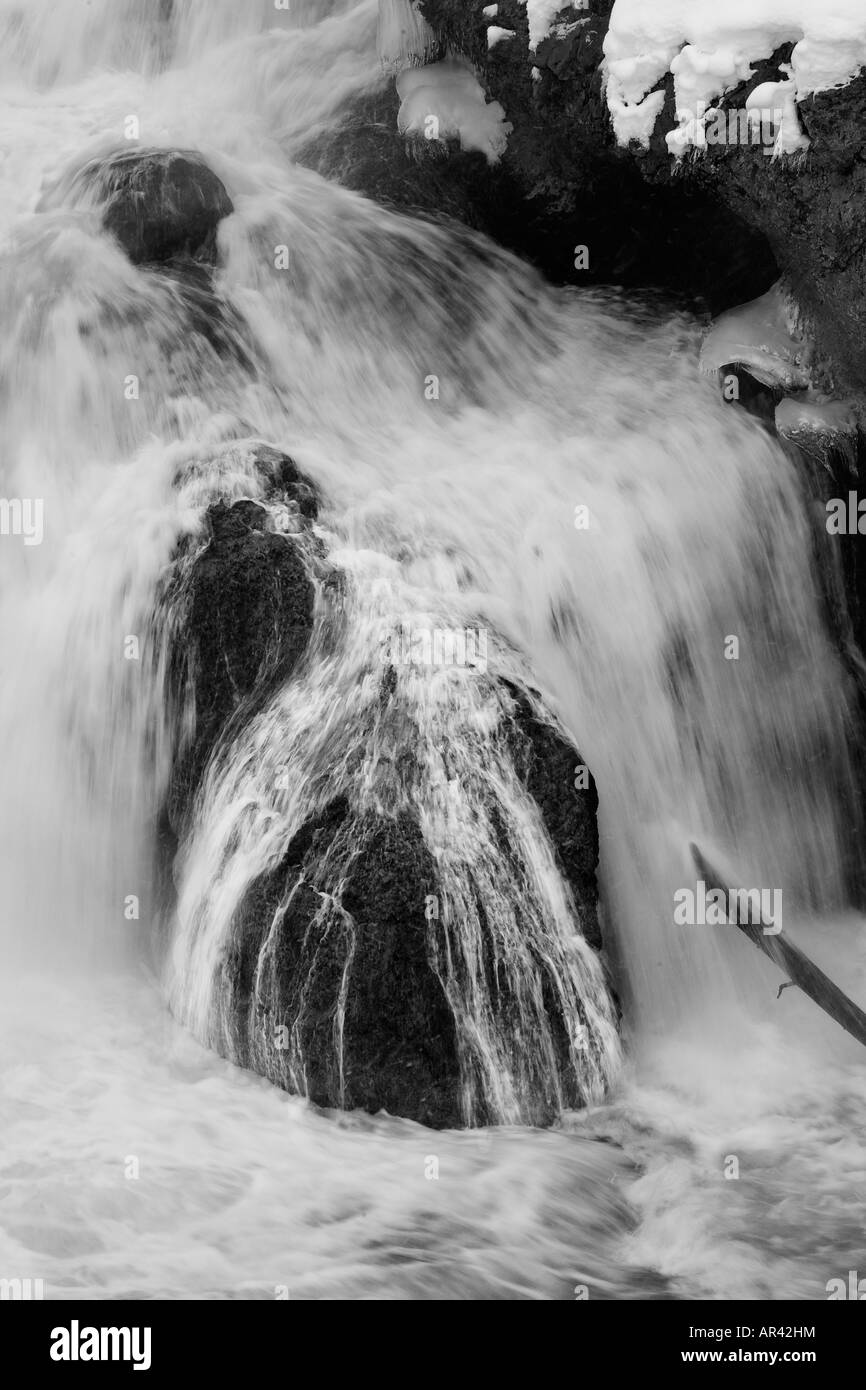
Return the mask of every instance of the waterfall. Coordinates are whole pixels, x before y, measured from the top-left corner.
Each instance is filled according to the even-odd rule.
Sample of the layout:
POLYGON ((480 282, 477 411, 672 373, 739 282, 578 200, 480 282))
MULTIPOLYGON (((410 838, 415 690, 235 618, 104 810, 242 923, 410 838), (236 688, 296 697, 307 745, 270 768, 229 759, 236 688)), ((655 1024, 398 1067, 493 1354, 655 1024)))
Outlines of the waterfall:
MULTIPOLYGON (((824 626, 806 502, 791 458, 754 422, 719 400, 698 366, 700 327, 687 315, 604 291, 556 291, 528 266, 464 227, 399 214, 325 180, 300 162, 311 139, 338 125, 349 102, 382 90, 374 0, 293 6, 208 0, 0 4, 4 122, 21 137, 0 172, 0 418, 3 495, 44 504, 44 543, 1 536, 3 948, 29 967, 103 969, 107 958, 147 962, 175 1017, 203 1044, 249 1065, 262 1034, 227 1014, 220 983, 249 887, 279 864, 295 833, 339 796, 350 805, 346 830, 306 862, 321 903, 318 927, 339 937, 347 970, 354 936, 340 890, 371 814, 414 817, 443 885, 429 941, 460 1042, 463 1123, 524 1124, 582 1102, 621 1140, 624 1107, 645 1066, 653 1078, 635 1113, 678 1072, 665 1050, 698 1039, 706 1074, 683 1064, 701 1104, 709 1105, 732 1038, 800 1054, 806 1005, 766 1018, 776 976, 738 934, 673 924, 674 892, 695 881, 688 848, 693 839, 736 865, 743 882, 779 888, 798 939, 845 960, 846 865, 860 820, 849 751, 854 694, 824 626), (190 705, 172 699, 171 644, 181 624, 184 590, 168 580, 207 545, 207 510, 216 500, 262 502, 278 531, 284 520, 249 459, 252 439, 290 453, 321 495, 316 545, 344 578, 339 604, 315 568, 314 632, 301 665, 209 761, 175 867, 177 901, 161 929, 153 847, 178 748, 190 734, 190 705), (107 233, 77 177, 88 162, 123 148, 130 113, 145 145, 199 151, 228 189, 235 211, 220 225, 214 277, 196 298, 180 269, 134 266, 107 233), (517 780, 499 729, 512 686, 581 751, 599 787, 603 921, 624 1010, 622 1043, 606 974, 586 940, 536 805, 517 780), (409 625, 489 632, 488 671, 399 666, 387 719, 380 714, 381 637, 409 625), (499 1030, 480 943, 491 939, 525 1047, 499 1030), (570 1090, 557 1071, 546 1007, 552 992, 569 1027, 570 1090)), ((271 1078, 304 1093, 306 1056, 296 1037, 271 1067, 271 1078)), ((663 1265, 664 1223, 656 1207, 635 1247, 634 1262, 663 1265)), ((823 1078, 851 1054, 818 1024, 810 1036, 823 1078)), ((596 1179, 596 1155, 566 1161, 568 1134, 549 1137, 542 1152, 596 1179)), ((256 968, 266 998, 283 897, 256 968)), ((179 1075, 206 1065, 180 1046, 179 1075)), ((509 1148, 503 1171, 517 1173, 526 1151, 509 1148)), ((250 1091, 250 1112, 264 1117, 265 1099, 250 1091)), ((244 1149, 239 1108, 230 1127, 244 1149)))
MULTIPOLYGON (((328 503, 327 524, 358 586, 355 643, 373 644, 363 613, 364 555, 378 554, 394 620, 408 608, 400 584, 420 585, 441 610, 471 619, 481 611, 517 650, 586 755, 599 781, 614 920, 637 1008, 670 1018, 671 1008, 701 1008, 751 968, 736 947, 673 933, 670 906, 690 835, 723 845, 752 881, 783 884, 791 910, 833 908, 843 903, 847 704, 843 679, 818 621, 805 511, 790 463, 761 433, 713 400, 695 365, 696 329, 623 306, 604 294, 554 295, 528 269, 470 234, 397 217, 285 161, 310 113, 292 107, 254 168, 245 161, 274 100, 266 82, 244 122, 223 110, 212 79, 239 42, 289 91, 364 22, 370 38, 373 13, 367 5, 287 36, 277 59, 257 43, 264 16, 250 11, 242 37, 210 17, 192 115, 171 68, 152 82, 148 100, 161 108, 165 140, 193 147, 202 129, 237 209, 223 227, 216 289, 232 332, 226 353, 177 339, 180 284, 130 264, 99 229, 96 212, 56 194, 9 229, 0 285, 8 331, 3 343, 10 496, 38 491, 45 496, 48 542, 37 554, 12 556, 32 604, 34 579, 64 590, 51 619, 71 639, 81 630, 98 649, 78 673, 97 687, 76 711, 58 711, 59 728, 94 721, 79 737, 99 745, 119 781, 110 812, 129 805, 128 782, 152 755, 160 698, 159 657, 141 664, 130 721, 141 752, 113 757, 113 730, 130 704, 130 663, 118 659, 126 629, 146 638, 158 571, 196 510, 169 487, 183 450, 206 455, 253 423, 261 436, 286 445, 320 485, 328 503), (98 588, 102 624, 106 594, 117 593, 113 643, 97 633, 65 569, 81 562, 82 536, 114 492, 119 497, 97 550, 109 571, 98 588), (133 477, 155 539, 134 617, 119 501, 133 477), (143 384, 139 400, 129 402, 122 386, 131 373, 143 384), (724 659, 729 634, 742 644, 738 662, 724 659), (288 270, 273 268, 278 245, 290 247, 288 270), (439 399, 424 396, 429 377, 438 381, 439 399), (586 530, 574 524, 578 508, 589 509, 586 530)), ((336 682, 341 703, 360 669, 348 651, 336 682)), ((49 635, 43 661, 57 673, 66 656, 49 635)), ((174 20, 195 29, 204 12, 190 3, 174 20)), ((232 482, 228 495, 254 495, 248 479, 232 482)), ((206 982, 190 979, 180 992, 200 996, 206 982)), ((162 771, 144 800, 152 810, 162 771)))

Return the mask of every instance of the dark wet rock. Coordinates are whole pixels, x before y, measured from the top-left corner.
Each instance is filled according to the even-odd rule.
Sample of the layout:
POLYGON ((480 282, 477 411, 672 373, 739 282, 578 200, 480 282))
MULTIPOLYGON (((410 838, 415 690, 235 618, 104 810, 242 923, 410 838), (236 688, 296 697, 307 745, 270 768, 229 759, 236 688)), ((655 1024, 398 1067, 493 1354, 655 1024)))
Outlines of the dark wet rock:
POLYGON ((139 150, 116 152, 68 168, 43 194, 36 209, 40 212, 75 209, 90 221, 98 218, 132 259, 154 273, 148 290, 113 296, 108 290, 89 311, 94 321, 81 331, 94 332, 96 320, 104 332, 136 332, 156 349, 175 385, 186 384, 194 395, 211 368, 219 372, 227 359, 247 369, 252 365, 249 329, 235 309, 220 296, 213 276, 218 221, 233 210, 222 183, 195 154, 139 150))
POLYGON ((157 273, 164 291, 163 304, 171 313, 153 315, 153 323, 140 320, 152 307, 149 301, 110 304, 104 312, 106 324, 123 325, 130 322, 156 342, 172 376, 180 378, 189 371, 189 354, 211 358, 216 369, 227 359, 246 369, 252 365, 248 330, 236 311, 220 297, 213 280, 219 222, 234 209, 222 183, 195 152, 137 149, 111 153, 67 170, 40 198, 39 212, 72 206, 91 211, 95 202, 105 229, 114 236, 132 260, 157 273))
MULTIPOLYGON (((313 588, 304 559, 294 538, 274 532, 267 509, 252 501, 239 501, 230 506, 218 501, 207 512, 208 543, 195 559, 185 583, 185 615, 173 664, 178 685, 190 682, 194 693, 195 736, 176 768, 169 800, 169 817, 176 834, 181 831, 192 794, 215 743, 240 710, 247 719, 277 685, 287 679, 306 648, 312 627, 313 588)), ((307 495, 313 491, 298 472, 297 483, 307 495)), ((296 469, 291 460, 282 455, 286 469, 296 469)))
POLYGON ((222 182, 194 151, 154 150, 125 151, 88 165, 81 178, 95 190, 97 198, 104 204, 103 222, 135 263, 163 263, 182 257, 210 264, 215 263, 217 229, 221 220, 233 212, 233 205, 222 182))
POLYGON ((510 683, 506 683, 515 703, 510 736, 516 770, 525 788, 538 805, 555 850, 558 864, 574 895, 584 936, 593 947, 601 950, 602 940, 598 916, 598 894, 597 875, 599 844, 597 821, 598 797, 595 783, 579 752, 554 728, 537 717, 525 696, 510 683))
POLYGON ((190 627, 195 646, 197 726, 207 741, 239 703, 255 689, 287 678, 307 643, 312 621, 312 587, 303 562, 291 540, 267 529, 268 513, 254 502, 239 502, 231 506, 216 504, 208 513, 212 541, 196 563, 192 581, 190 627))
POLYGON ((302 516, 313 521, 318 516, 318 499, 315 488, 309 482, 291 457, 267 445, 258 445, 254 451, 259 470, 275 492, 285 499, 295 502, 302 516))
POLYGON ((406 816, 388 819, 371 815, 358 824, 343 801, 336 801, 294 837, 279 868, 252 885, 242 906, 234 948, 224 966, 222 983, 233 1024, 232 1052, 237 1060, 321 1105, 388 1111, 432 1126, 460 1124, 459 1064, 454 1021, 442 984, 428 960, 425 900, 436 884, 435 866, 415 823, 406 816), (334 884, 328 874, 329 857, 344 862, 351 841, 339 908, 322 912, 334 884), (265 936, 279 908, 281 913, 277 935, 265 946, 265 936))

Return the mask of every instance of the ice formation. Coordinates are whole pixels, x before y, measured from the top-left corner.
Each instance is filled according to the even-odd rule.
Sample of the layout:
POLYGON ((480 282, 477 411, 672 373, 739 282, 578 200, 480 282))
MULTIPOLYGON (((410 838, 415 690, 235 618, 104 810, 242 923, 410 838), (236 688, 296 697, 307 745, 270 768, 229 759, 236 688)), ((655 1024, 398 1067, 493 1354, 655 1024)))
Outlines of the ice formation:
POLYGON ((442 142, 452 138, 459 139, 462 150, 480 150, 491 164, 497 162, 505 150, 511 126, 505 119, 505 111, 499 102, 488 103, 471 64, 465 59, 453 56, 425 67, 406 68, 397 77, 397 90, 402 102, 397 118, 399 132, 442 142))

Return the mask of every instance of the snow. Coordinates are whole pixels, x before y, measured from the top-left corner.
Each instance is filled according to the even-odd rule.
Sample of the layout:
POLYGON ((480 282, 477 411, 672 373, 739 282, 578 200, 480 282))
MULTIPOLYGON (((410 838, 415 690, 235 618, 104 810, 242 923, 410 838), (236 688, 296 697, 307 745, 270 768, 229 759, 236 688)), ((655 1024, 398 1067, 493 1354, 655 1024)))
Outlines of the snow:
MULTIPOLYGON (((774 157, 797 154, 808 149, 810 142, 803 132, 796 103, 794 81, 790 77, 785 80, 760 84, 748 97, 744 109, 708 107, 702 97, 696 100, 693 107, 679 108, 680 124, 665 136, 670 153, 680 159, 690 147, 703 150, 707 145, 740 144, 763 146, 764 154, 774 157)), ((642 108, 627 107, 625 115, 633 120, 640 139, 641 121, 635 116, 642 108)))
POLYGON ((607 96, 608 104, 618 141, 621 145, 628 145, 632 139, 647 147, 652 130, 664 104, 665 97, 663 92, 651 93, 640 105, 630 104, 620 98, 609 86, 607 96))
POLYGON ((492 50, 496 45, 504 40, 516 38, 515 31, 496 26, 490 26, 487 32, 488 50, 492 50))
MULTIPOLYGON (((530 48, 534 50, 550 31, 556 14, 568 5, 569 0, 523 0, 526 6, 529 25, 530 43, 530 48)), ((587 8, 583 0, 570 0, 572 7, 577 9, 587 8)))
POLYGON ((503 107, 497 102, 488 103, 471 64, 463 58, 451 57, 440 62, 421 67, 407 68, 398 75, 396 86, 402 103, 398 115, 399 132, 441 141, 458 137, 462 149, 482 151, 491 165, 497 162, 507 146, 507 138, 512 128, 506 121, 503 107))
POLYGON ((774 155, 789 155, 808 149, 810 142, 803 132, 796 104, 796 88, 794 80, 790 79, 778 83, 768 82, 760 85, 747 97, 746 108, 752 120, 766 126, 769 115, 776 133, 773 148, 774 155))
POLYGON ((796 117, 796 103, 813 92, 845 84, 866 64, 866 0, 615 0, 605 44, 607 99, 618 141, 626 145, 632 138, 647 146, 662 104, 652 89, 672 72, 680 127, 668 144, 676 155, 691 145, 701 147, 705 119, 715 100, 753 74, 751 64, 767 58, 784 42, 794 42, 789 81, 778 86, 773 105, 782 109, 781 134, 774 150, 775 154, 793 153, 806 147, 796 117))

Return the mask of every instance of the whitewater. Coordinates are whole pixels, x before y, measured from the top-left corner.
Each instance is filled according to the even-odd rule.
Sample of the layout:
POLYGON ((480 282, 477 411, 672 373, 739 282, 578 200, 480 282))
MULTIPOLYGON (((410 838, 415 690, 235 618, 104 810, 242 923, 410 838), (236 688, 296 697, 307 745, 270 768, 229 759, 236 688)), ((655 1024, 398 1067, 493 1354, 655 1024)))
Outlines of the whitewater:
MULTIPOLYGON (((730 410, 698 368, 702 326, 687 315, 613 291, 556 290, 520 261, 468 230, 376 206, 301 163, 315 138, 338 127, 354 100, 380 87, 375 1, 296 4, 286 12, 263 0, 0 1, 0 483, 4 496, 44 500, 43 544, 0 538, 0 764, 4 773, 0 818, 0 1278, 43 1278, 48 1298, 479 1299, 825 1298, 827 1281, 866 1266, 866 1094, 861 1049, 795 989, 734 930, 674 925, 674 892, 694 884, 689 842, 721 855, 743 881, 784 890, 786 932, 861 1005, 866 1003, 866 948, 850 882, 861 818, 849 748, 855 695, 826 628, 807 505, 792 461, 753 420, 730 410), (320 533, 362 597, 472 626, 481 614, 572 735, 599 785, 603 919, 624 1012, 621 1045, 607 1039, 602 1093, 547 1131, 515 1123, 439 1133, 386 1115, 318 1111, 201 1046, 203 956, 183 949, 184 922, 228 910, 209 898, 207 839, 180 884, 177 946, 166 965, 154 955, 153 832, 172 766, 161 583, 182 539, 199 537, 211 501, 262 496, 246 447, 252 439, 286 450, 321 491, 320 533), (216 289, 222 313, 216 341, 198 330, 179 281, 128 261, 73 177, 88 160, 125 147, 132 115, 141 145, 198 150, 227 187, 236 211, 220 226, 216 289), (123 659, 128 635, 139 637, 145 661, 123 659), (728 636, 739 637, 739 661, 724 658, 728 636)), ((238 770, 212 785, 215 837, 238 770)), ((382 616, 358 602, 358 643, 382 616)), ((331 689, 350 699, 352 666, 331 689)))

